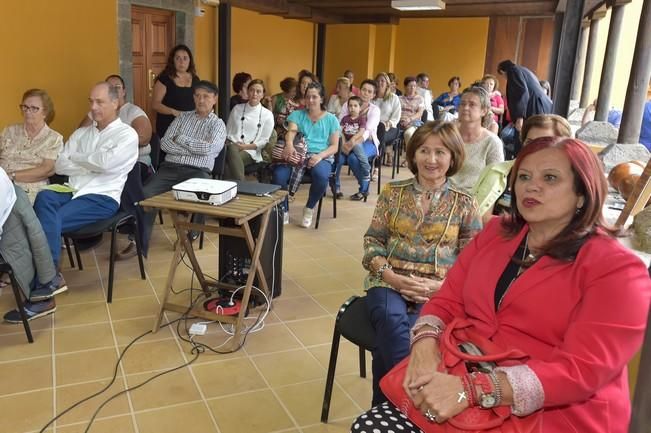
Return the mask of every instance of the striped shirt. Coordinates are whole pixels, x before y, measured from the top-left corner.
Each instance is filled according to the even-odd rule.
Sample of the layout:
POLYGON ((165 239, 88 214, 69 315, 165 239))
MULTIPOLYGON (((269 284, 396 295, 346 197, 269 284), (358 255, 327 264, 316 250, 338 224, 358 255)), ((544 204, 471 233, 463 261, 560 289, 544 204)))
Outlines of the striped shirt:
POLYGON ((173 120, 161 142, 161 148, 166 154, 165 161, 173 163, 212 170, 216 158, 224 146, 226 135, 225 123, 215 114, 211 112, 207 117, 199 117, 195 111, 183 112, 173 120))

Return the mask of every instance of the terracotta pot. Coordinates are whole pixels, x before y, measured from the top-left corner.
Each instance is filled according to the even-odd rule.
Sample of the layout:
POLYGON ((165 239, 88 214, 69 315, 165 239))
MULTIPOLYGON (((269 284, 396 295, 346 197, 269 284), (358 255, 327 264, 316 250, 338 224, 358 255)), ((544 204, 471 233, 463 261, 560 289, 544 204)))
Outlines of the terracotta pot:
POLYGON ((621 163, 615 166, 608 175, 608 179, 610 186, 617 190, 626 200, 630 194, 643 171, 645 166, 641 161, 630 161, 625 163, 621 163))

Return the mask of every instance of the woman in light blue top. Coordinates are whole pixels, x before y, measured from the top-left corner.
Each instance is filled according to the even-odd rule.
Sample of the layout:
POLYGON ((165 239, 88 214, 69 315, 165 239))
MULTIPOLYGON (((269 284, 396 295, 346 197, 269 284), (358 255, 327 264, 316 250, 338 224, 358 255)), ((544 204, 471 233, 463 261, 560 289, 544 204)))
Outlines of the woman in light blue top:
MULTIPOLYGON (((285 145, 283 156, 287 159, 294 151, 294 140, 298 132, 303 135, 307 148, 307 154, 306 171, 310 173, 312 181, 307 202, 303 212, 303 217, 300 225, 307 228, 311 226, 314 208, 326 191, 334 160, 333 155, 337 152, 340 127, 337 119, 333 114, 326 112, 324 91, 323 86, 317 82, 313 82, 308 85, 304 95, 306 108, 292 112, 287 119, 288 123, 288 129, 285 138, 285 145)), ((276 164, 273 169, 272 182, 281 186, 286 189, 290 180, 293 167, 287 164, 276 164)), ((286 211, 284 220, 287 224, 289 220, 286 211)), ((284 207, 287 211, 287 201, 284 207)))

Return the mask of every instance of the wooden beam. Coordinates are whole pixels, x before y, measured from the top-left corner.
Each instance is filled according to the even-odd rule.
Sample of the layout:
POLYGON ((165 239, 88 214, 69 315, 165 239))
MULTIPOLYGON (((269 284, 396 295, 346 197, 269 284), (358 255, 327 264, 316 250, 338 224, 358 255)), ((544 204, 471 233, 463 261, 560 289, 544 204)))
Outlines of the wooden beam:
POLYGON ((555 77, 556 84, 554 98, 554 113, 562 116, 567 117, 569 109, 571 84, 574 71, 575 61, 577 53, 578 43, 584 5, 584 0, 573 0, 567 4, 567 9, 564 14, 564 19, 556 72, 555 77))

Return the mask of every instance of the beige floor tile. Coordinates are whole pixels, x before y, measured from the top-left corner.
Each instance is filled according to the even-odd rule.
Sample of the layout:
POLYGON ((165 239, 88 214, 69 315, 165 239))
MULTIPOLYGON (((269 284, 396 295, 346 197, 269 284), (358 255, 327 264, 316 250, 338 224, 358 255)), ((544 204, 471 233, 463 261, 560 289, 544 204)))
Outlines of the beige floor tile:
POLYGON ((208 403, 216 419, 222 433, 235 433, 248 432, 265 433, 294 427, 293 422, 270 390, 262 390, 229 397, 210 400, 208 403))
POLYGON ((304 259, 300 260, 283 260, 283 275, 296 279, 296 278, 304 276, 323 275, 329 275, 329 270, 320 265, 320 261, 313 259, 304 259))
MULTIPOLYGON (((358 346, 342 338, 340 341, 339 349, 337 358, 336 375, 340 375, 356 373, 359 374, 359 353, 358 346)), ((327 369, 329 364, 331 344, 312 347, 308 349, 323 367, 327 369)), ((365 352, 366 366, 366 372, 368 377, 370 377, 371 371, 371 361, 372 357, 370 352, 365 352)))
POLYGON ((69 288, 68 291, 56 296, 57 308, 66 305, 89 303, 95 302, 96 303, 105 302, 106 296, 102 288, 99 284, 73 286, 68 284, 69 288))
MULTIPOLYGON (((125 415, 103 419, 98 418, 93 423, 90 431, 93 433, 131 433, 135 432, 133 425, 133 421, 131 415, 125 415)), ((57 427, 57 433, 84 433, 87 426, 87 422, 79 423, 80 424, 61 426, 63 427, 57 427)))
POLYGON ((279 323, 275 324, 267 325, 261 330, 248 336, 246 342, 245 349, 248 354, 260 354, 298 348, 301 346, 299 342, 283 324, 279 323))
MULTIPOLYGON (((151 330, 154 323, 155 316, 148 317, 115 321, 113 321, 113 326, 118 345, 124 346, 130 343, 135 338, 146 332, 151 330)), ((161 328, 156 334, 151 333, 139 339, 135 344, 139 344, 144 342, 168 339, 173 338, 172 330, 171 330, 169 326, 161 328)))
MULTIPOLYGON (((288 386, 275 389, 280 399, 300 426, 314 425, 320 422, 321 411, 323 399, 323 394, 325 386, 325 380, 311 382, 288 386)), ((353 417, 362 412, 360 408, 337 387, 334 386, 329 415, 331 419, 337 419, 347 417, 353 417)))
POLYGON ((330 417, 327 424, 320 423, 316 425, 302 428, 303 433, 349 433, 354 419, 356 417, 345 417, 344 419, 336 420, 332 420, 330 417))
MULTIPOLYGON (((0 324, 0 335, 22 335, 26 344, 27 340, 22 324, 12 324, 2 321, 0 324)), ((53 327, 53 322, 55 314, 34 320, 29 322, 32 332, 38 331, 51 330, 53 327)), ((16 308, 15 302, 12 295, 11 302, 6 303, 6 306, 1 306, 2 302, 0 302, 0 311, 5 312, 16 308)), ((9 296, 0 296, 0 299, 4 298, 9 299, 9 296)))
POLYGON ((309 346, 327 343, 331 343, 334 325, 334 319, 331 317, 322 317, 324 318, 306 319, 289 322, 286 324, 292 332, 301 342, 304 346, 309 346))
POLYGON ((334 273, 326 277, 322 276, 311 276, 297 277, 295 280, 307 293, 313 295, 318 294, 338 292, 348 292, 351 288, 347 281, 340 277, 335 273, 334 273))
MULTIPOLYGON (((69 289, 79 286, 90 287, 99 287, 99 275, 96 267, 94 261, 81 259, 84 266, 84 270, 79 272, 78 268, 66 270, 64 268, 63 274, 69 289)), ((65 263, 67 263, 67 259, 66 257, 65 263)))
POLYGON ((272 387, 276 387, 306 381, 313 380, 325 377, 325 371, 309 352, 305 349, 283 352, 252 357, 254 362, 272 387))
POLYGON ((342 376, 337 376, 335 380, 362 409, 367 410, 371 408, 372 394, 372 376, 370 370, 367 370, 367 378, 361 378, 358 374, 354 374, 342 376))
POLYGON ((143 317, 154 315, 159 311, 160 304, 152 293, 151 295, 120 299, 113 299, 112 303, 108 305, 112 320, 119 320, 143 317))
POLYGON ((162 409, 138 413, 136 415, 137 422, 140 433, 177 433, 181 432, 204 433, 218 433, 210 416, 208 407, 202 402, 163 408, 162 409))
POLYGON ((55 315, 55 326, 58 327, 89 324, 91 323, 108 322, 108 316, 104 300, 99 302, 58 306, 55 315))
POLYGON ((350 289, 347 291, 330 293, 316 294, 312 295, 317 302, 321 306, 332 315, 336 315, 340 308, 342 304, 346 302, 351 296, 356 295, 358 296, 361 295, 352 289, 350 289))
MULTIPOLYGON (((131 346, 122 361, 125 372, 129 375, 139 373, 167 369, 179 366, 186 362, 183 357, 175 341, 173 340, 162 340, 160 341, 148 342, 131 346)), ((119 348, 123 351, 123 346, 119 348)))
POLYGON ((116 280, 114 283, 113 296, 113 301, 119 299, 150 295, 153 293, 153 289, 148 281, 140 278, 136 279, 116 280))
POLYGON ((210 398, 256 390, 267 388, 266 384, 249 359, 245 358, 238 358, 236 359, 226 360, 192 366, 192 370, 206 398, 210 398))
MULTIPOLYGON (((4 433, 22 433, 30 431, 38 431, 54 416, 53 405, 53 389, 47 389, 5 397, 0 397, 0 406, 3 414, 0 418, 0 431, 4 433), (37 408, 40 410, 33 410, 37 408)), ((4 393, 4 380, 2 387, 4 393)), ((5 366, 0 366, 1 370, 5 366)))
MULTIPOLYGON (((130 392, 134 410, 139 411, 160 407, 201 400, 200 394, 194 382, 190 373, 187 369, 182 369, 161 376, 153 380, 142 387, 134 390, 130 392)), ((127 376, 127 381, 130 388, 139 385, 154 376, 154 372, 127 376)))
POLYGON ((35 358, 18 361, 8 362, 0 364, 0 393, 5 394, 17 393, 47 388, 52 386, 52 361, 50 356, 35 358))
POLYGON ((310 297, 300 297, 285 299, 281 297, 274 301, 274 313, 283 321, 304 319, 328 315, 328 312, 324 309, 310 297))
POLYGON ((56 354, 56 380, 57 386, 97 380, 101 380, 112 377, 115 369, 115 364, 117 360, 117 356, 115 348, 102 349, 68 354, 56 354))
POLYGON ((62 353, 106 347, 114 347, 114 342, 110 322, 103 323, 62 328, 55 330, 55 347, 56 353, 62 353))
POLYGON ((281 289, 281 294, 280 296, 284 299, 293 297, 304 296, 308 293, 297 283, 291 279, 283 279, 281 283, 282 284, 281 289))
POLYGON ((52 348, 52 330, 36 330, 32 329, 32 334, 35 342, 29 345, 21 323, 21 325, 14 325, 14 330, 20 332, 8 335, 0 335, 0 362, 5 361, 17 361, 21 359, 43 356, 50 356, 52 348))
MULTIPOLYGON (((103 402, 124 389, 123 379, 120 375, 115 381, 106 391, 95 397, 83 403, 64 415, 57 421, 57 425, 62 425, 88 421, 103 402)), ((61 413, 72 405, 100 391, 110 384, 110 380, 104 380, 95 382, 57 387, 56 392, 57 413, 61 413)), ((98 414, 98 418, 130 413, 128 402, 126 395, 120 395, 108 403, 98 414)))

